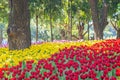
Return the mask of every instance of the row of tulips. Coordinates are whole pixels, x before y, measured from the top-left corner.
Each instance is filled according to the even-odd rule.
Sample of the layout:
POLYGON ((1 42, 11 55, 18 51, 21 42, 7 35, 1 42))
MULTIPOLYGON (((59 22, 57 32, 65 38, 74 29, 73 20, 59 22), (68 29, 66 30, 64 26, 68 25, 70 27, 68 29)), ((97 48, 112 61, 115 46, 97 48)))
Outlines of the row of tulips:
POLYGON ((5 66, 5 67, 0 69, 0 78, 4 80, 43 80, 116 80, 119 78, 120 74, 120 40, 108 40, 98 43, 95 44, 91 46, 72 46, 68 48, 66 47, 58 52, 52 55, 50 58, 46 59, 40 59, 36 64, 35 60, 31 60, 19 62, 19 64, 15 66, 10 67, 6 65, 5 66))
POLYGON ((6 64, 10 66, 14 66, 19 64, 19 62, 28 60, 32 60, 30 59, 34 60, 34 62, 38 63, 36 62, 40 59, 46 59, 51 57, 51 55, 57 52, 59 52, 59 49, 63 49, 63 48, 72 46, 72 45, 76 46, 85 45, 89 45, 89 46, 93 44, 94 43, 96 42, 86 41, 87 42, 74 41, 76 42, 71 42, 63 41, 65 42, 61 41, 63 42, 59 41, 60 42, 56 41, 55 42, 51 42, 37 43, 38 44, 34 43, 35 44, 31 46, 30 49, 21 50, 17 51, 19 50, 11 51, 9 51, 8 48, 1 48, 0 51, 0 68, 4 66, 6 64))

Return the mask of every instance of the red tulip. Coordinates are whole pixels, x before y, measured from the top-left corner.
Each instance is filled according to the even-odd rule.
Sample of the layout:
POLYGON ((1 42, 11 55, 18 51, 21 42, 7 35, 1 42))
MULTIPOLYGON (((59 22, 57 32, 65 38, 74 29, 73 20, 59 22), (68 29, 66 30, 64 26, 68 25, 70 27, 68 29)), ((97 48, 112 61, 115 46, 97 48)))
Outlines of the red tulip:
POLYGON ((120 76, 120 68, 117 68, 116 71, 116 76, 120 76))

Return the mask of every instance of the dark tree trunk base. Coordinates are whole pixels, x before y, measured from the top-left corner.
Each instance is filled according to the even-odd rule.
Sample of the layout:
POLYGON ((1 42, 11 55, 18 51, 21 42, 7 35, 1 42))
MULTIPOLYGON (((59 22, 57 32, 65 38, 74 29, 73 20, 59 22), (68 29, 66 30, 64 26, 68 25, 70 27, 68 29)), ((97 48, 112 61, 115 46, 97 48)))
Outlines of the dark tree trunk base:
POLYGON ((15 49, 19 50, 22 49, 29 48, 31 44, 31 40, 30 27, 30 16, 28 6, 28 0, 9 0, 11 11, 10 9, 9 23, 7 31, 8 37, 9 49, 11 50, 15 50, 15 49))

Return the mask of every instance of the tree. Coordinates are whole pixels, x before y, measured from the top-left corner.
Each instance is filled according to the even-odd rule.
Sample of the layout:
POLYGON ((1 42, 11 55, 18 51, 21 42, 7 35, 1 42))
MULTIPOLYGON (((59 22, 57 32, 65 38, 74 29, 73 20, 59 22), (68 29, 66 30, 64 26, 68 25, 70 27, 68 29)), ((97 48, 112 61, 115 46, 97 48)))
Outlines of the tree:
POLYGON ((2 43, 4 35, 6 35, 4 33, 5 29, 5 25, 3 24, 7 24, 8 20, 8 10, 9 12, 8 7, 8 1, 6 0, 1 0, 0 3, 0 45, 2 43))
POLYGON ((82 39, 84 38, 84 35, 89 31, 84 32, 84 25, 88 23, 90 20, 91 19, 90 14, 90 10, 88 2, 88 0, 72 0, 72 3, 71 1, 70 3, 71 0, 69 1, 68 12, 69 14, 73 14, 69 16, 68 14, 69 18, 68 16, 69 20, 68 18, 69 23, 71 19, 72 21, 71 20, 72 24, 72 28, 73 30, 76 26, 75 22, 76 23, 77 23, 78 34, 79 38, 78 38, 75 34, 74 36, 74 32, 73 35, 71 30, 71 33, 68 34, 72 34, 72 37, 75 37, 76 36, 76 39, 82 39))
POLYGON ((63 25, 64 23, 64 27, 65 35, 66 39, 71 40, 72 40, 72 37, 77 37, 74 35, 72 35, 73 23, 73 17, 77 9, 76 2, 77 1, 71 0, 64 0, 62 1, 64 5, 63 8, 64 11, 62 12, 64 12, 62 16, 64 16, 63 21, 64 21, 63 25))
POLYGON ((68 0, 68 29, 67 36, 68 40, 72 40, 72 0, 68 0))
POLYGON ((113 14, 113 19, 110 20, 111 23, 113 27, 116 31, 117 33, 117 37, 115 38, 119 39, 120 37, 120 4, 119 2, 118 7, 116 10, 116 13, 113 14))
POLYGON ((0 30, 0 45, 2 43, 3 37, 3 32, 1 28, 0 30))
POLYGON ((93 22, 95 34, 95 39, 103 39, 103 31, 108 23, 107 20, 107 16, 108 6, 106 2, 106 0, 102 0, 101 4, 102 2, 102 6, 98 6, 98 3, 100 3, 99 0, 89 0, 89 4, 90 4, 91 11, 93 22), (100 7, 102 8, 99 8, 100 7))
POLYGON ((29 6, 28 1, 30 0, 9 0, 10 9, 9 22, 7 31, 8 37, 9 49, 11 50, 15 50, 15 49, 19 50, 22 49, 29 48, 31 44, 31 40, 30 27, 30 19, 29 6))
POLYGON ((110 0, 109 3, 109 15, 110 21, 113 27, 116 31, 117 33, 117 37, 115 38, 120 38, 120 0, 110 0))
POLYGON ((32 19, 36 18, 35 19, 36 27, 36 42, 37 42, 39 38, 37 37, 39 37, 38 33, 40 32, 38 30, 39 26, 38 28, 39 24, 39 20, 41 20, 41 18, 43 22, 42 15, 43 17, 44 11, 44 3, 43 5, 44 0, 30 0, 30 8, 32 19))
POLYGON ((6 0, 1 0, 0 3, 0 22, 5 23, 9 22, 8 21, 8 10, 9 12, 8 7, 8 1, 6 0))
POLYGON ((53 21, 55 21, 59 16, 61 12, 62 4, 61 0, 44 0, 45 10, 44 8, 45 12, 45 17, 48 18, 49 18, 50 23, 49 21, 50 25, 51 39, 52 42, 54 37, 53 36, 53 21))
POLYGON ((84 31, 84 23, 80 22, 79 23, 78 25, 77 25, 79 37, 79 39, 83 39, 84 35, 83 33, 84 31))

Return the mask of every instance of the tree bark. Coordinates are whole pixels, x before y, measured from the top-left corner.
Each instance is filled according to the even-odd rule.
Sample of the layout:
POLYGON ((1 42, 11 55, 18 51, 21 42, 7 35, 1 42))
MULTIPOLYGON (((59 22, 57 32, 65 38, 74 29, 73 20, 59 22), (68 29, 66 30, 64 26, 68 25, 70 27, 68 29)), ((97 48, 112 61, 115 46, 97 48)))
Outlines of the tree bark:
POLYGON ((0 29, 0 44, 2 44, 3 36, 3 31, 4 30, 0 29))
POLYGON ((38 15, 36 13, 36 43, 38 40, 38 15))
POLYGON ((53 41, 53 33, 52 20, 52 5, 50 1, 50 11, 49 16, 50 14, 49 18, 50 16, 50 25, 51 37, 51 41, 53 41))
POLYGON ((107 7, 108 7, 105 0, 103 0, 102 7, 102 8, 99 13, 98 6, 98 0, 89 0, 90 8, 91 6, 91 11, 93 22, 94 27, 95 35, 94 34, 95 39, 100 40, 98 39, 103 39, 103 31, 108 23, 107 20, 107 7), (100 12, 101 12, 101 13, 100 14, 100 12))
POLYGON ((87 32, 88 30, 88 41, 90 36, 89 37, 90 34, 89 27, 90 29, 89 20, 87 24, 88 24, 87 32))
POLYGON ((65 40, 65 30, 64 29, 60 29, 61 39, 64 40, 65 40))
POLYGON ((69 7, 68 12, 68 25, 67 38, 68 40, 72 40, 72 10, 71 9, 72 5, 72 0, 71 1, 69 0, 68 1, 68 9, 69 7))
POLYGON ((15 49, 19 50, 22 49, 29 48, 31 44, 31 39, 30 24, 30 15, 28 7, 29 7, 28 2, 30 0, 9 0, 10 7, 11 11, 10 9, 9 22, 7 31, 8 37, 9 49, 11 50, 15 50, 15 49))
POLYGON ((83 22, 79 22, 79 25, 77 27, 78 29, 79 39, 83 39, 84 37, 83 33, 84 31, 84 23, 83 22))
POLYGON ((50 25, 51 37, 51 41, 53 41, 53 32, 52 21, 52 15, 50 11, 50 25))
POLYGON ((113 23, 111 19, 110 21, 111 23, 113 28, 116 30, 117 34, 117 35, 116 39, 120 39, 120 29, 117 25, 117 22, 116 21, 114 22, 113 23))
POLYGON ((117 31, 117 35, 116 39, 120 39, 120 27, 117 31))

